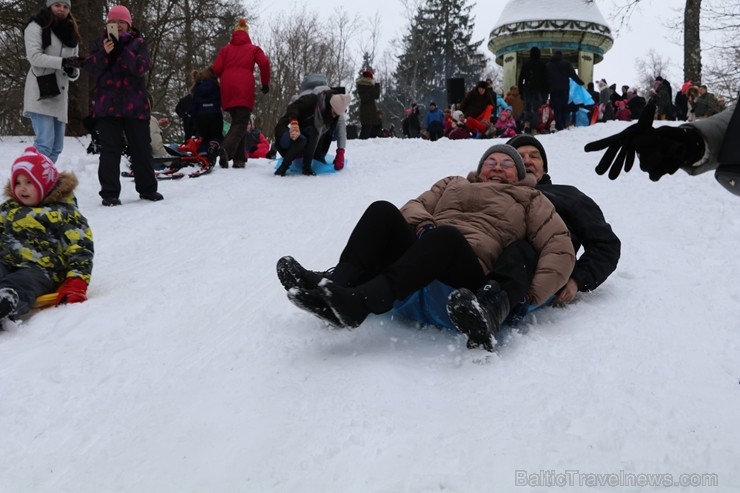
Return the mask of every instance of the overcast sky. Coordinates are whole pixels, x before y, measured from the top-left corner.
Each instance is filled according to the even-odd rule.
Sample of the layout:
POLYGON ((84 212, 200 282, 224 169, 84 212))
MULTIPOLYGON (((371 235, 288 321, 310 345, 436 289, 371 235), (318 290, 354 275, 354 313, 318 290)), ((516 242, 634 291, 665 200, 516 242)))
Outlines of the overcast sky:
MULTIPOLYGON (((638 81, 635 59, 645 59, 649 50, 653 49, 673 65, 665 75, 675 85, 681 85, 683 76, 683 63, 682 46, 677 43, 682 41, 680 23, 685 0, 650 0, 633 13, 628 24, 617 32, 616 5, 627 3, 622 0, 597 0, 600 11, 610 25, 615 40, 612 49, 606 53, 604 60, 594 67, 594 80, 605 78, 609 83, 637 85, 638 81)), ((306 0, 307 9, 330 13, 340 5, 349 13, 372 19, 378 12, 381 17, 381 50, 391 46, 391 41, 404 33, 408 25, 401 0, 363 0, 340 3, 336 0, 306 0)), ((488 34, 499 18, 507 1, 503 0, 478 0, 473 9, 475 19, 474 38, 485 40, 483 46, 487 45, 488 34)), ((270 11, 283 11, 288 8, 288 2, 282 0, 270 2, 262 0, 262 20, 269 23, 270 11)))

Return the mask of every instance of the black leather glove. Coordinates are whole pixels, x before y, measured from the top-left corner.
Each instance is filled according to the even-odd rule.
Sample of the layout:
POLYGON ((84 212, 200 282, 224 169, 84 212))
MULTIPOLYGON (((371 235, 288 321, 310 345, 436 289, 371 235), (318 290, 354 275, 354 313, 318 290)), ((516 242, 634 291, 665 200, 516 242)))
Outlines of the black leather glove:
POLYGON ((75 77, 75 70, 77 70, 73 67, 63 67, 63 69, 66 74, 69 78, 71 78, 75 77))
POLYGON ((655 129, 652 125, 655 109, 655 104, 651 102, 645 108, 642 115, 636 124, 630 126, 618 134, 587 144, 584 149, 589 152, 607 149, 594 171, 602 175, 609 169, 609 178, 613 180, 618 177, 622 169, 626 172, 630 171, 633 165, 636 152, 639 156, 641 169, 649 174, 651 180, 656 181, 665 174, 673 174, 683 165, 688 165, 700 159, 704 152, 704 142, 698 131, 692 128, 684 128, 665 126, 655 129))
POLYGON ((109 39, 113 42, 114 48, 108 54, 109 59, 112 61, 116 59, 122 52, 123 48, 121 41, 115 36, 111 36, 109 39))
POLYGON ((84 59, 80 57, 74 56, 73 56, 62 59, 62 66, 64 69, 73 68, 80 68, 84 59))
POLYGON ((264 94, 267 94, 269 91, 269 85, 267 84, 263 84, 261 88, 261 92, 264 94))

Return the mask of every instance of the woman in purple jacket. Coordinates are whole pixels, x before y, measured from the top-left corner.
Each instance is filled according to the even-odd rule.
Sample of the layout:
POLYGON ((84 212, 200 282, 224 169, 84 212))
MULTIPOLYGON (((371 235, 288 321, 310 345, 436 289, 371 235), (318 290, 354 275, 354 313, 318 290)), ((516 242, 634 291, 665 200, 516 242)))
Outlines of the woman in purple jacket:
POLYGON ((157 192, 157 181, 154 175, 152 163, 151 140, 149 131, 150 107, 147 95, 145 75, 153 67, 144 37, 132 25, 132 19, 127 7, 116 5, 110 9, 107 19, 108 24, 116 25, 96 40, 85 62, 84 68, 98 79, 93 94, 93 115, 101 146, 98 175, 101 186, 100 195, 104 206, 122 205, 119 197, 121 189, 120 178, 120 162, 126 141, 134 173, 136 189, 142 199, 153 201, 163 200, 163 196, 157 192))

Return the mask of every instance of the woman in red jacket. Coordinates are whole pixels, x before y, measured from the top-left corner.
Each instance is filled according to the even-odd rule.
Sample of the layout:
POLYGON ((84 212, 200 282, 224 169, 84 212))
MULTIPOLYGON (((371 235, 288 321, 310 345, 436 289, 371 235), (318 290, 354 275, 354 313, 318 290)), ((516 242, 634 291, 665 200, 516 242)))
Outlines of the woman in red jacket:
POLYGON ((259 46, 252 44, 245 19, 241 18, 232 34, 231 42, 220 50, 213 65, 213 70, 220 80, 222 108, 231 115, 231 126, 223 141, 220 163, 221 167, 228 167, 228 161, 233 160, 235 168, 243 168, 247 159, 245 144, 245 137, 248 121, 254 107, 255 95, 255 88, 254 69, 255 65, 259 66, 262 93, 266 94, 269 90, 270 72, 270 61, 259 46))

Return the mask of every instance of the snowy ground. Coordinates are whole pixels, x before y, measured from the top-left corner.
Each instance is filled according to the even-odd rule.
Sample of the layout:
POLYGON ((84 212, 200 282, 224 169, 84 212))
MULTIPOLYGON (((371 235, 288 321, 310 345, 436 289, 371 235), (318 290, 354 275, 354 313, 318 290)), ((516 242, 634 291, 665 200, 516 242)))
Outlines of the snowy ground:
MULTIPOLYGON (((738 256, 740 199, 729 194, 709 175, 693 178, 681 173, 654 183, 637 170, 613 182, 592 172, 599 156, 582 152, 584 143, 621 130, 626 124, 614 122, 542 137, 554 181, 574 184, 595 198, 624 244, 619 268, 603 286, 564 309, 548 308, 536 313, 493 354, 465 349, 464 337, 431 327, 416 327, 390 315, 373 316, 355 331, 332 330, 288 302, 274 272, 276 259, 289 253, 310 268, 323 269, 334 264, 356 220, 371 201, 384 198, 400 206, 444 176, 469 172, 492 141, 354 140, 348 146, 349 165, 338 175, 275 178, 269 160, 251 160, 245 170, 219 169, 201 178, 159 183, 166 200, 155 204, 139 200, 131 181, 124 179, 123 207, 104 208, 98 196, 97 157, 84 153, 88 140, 68 138, 58 166, 79 175, 78 200, 94 231, 96 254, 89 302, 42 311, 0 334, 0 492, 428 492, 671 491, 734 492, 740 490, 740 364, 738 256), (704 488, 672 485, 684 480, 704 482, 704 488), (634 486, 649 481, 663 486, 634 486)), ((5 182, 11 162, 32 139, 3 137, 0 179, 5 182)))

